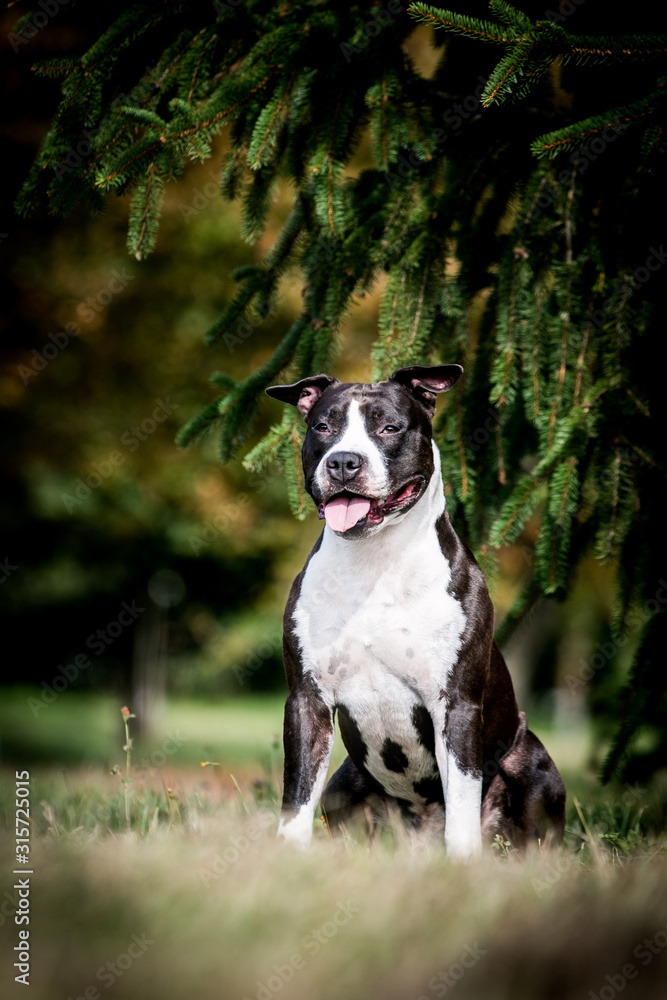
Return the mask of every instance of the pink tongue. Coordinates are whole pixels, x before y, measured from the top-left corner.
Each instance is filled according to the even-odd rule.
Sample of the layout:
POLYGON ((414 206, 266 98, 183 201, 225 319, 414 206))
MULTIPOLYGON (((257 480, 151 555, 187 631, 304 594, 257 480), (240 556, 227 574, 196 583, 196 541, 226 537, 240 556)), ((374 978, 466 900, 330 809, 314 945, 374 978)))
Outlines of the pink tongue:
POLYGON ((345 532, 365 517, 370 509, 370 501, 362 497, 337 497, 326 504, 324 511, 327 525, 335 532, 345 532))

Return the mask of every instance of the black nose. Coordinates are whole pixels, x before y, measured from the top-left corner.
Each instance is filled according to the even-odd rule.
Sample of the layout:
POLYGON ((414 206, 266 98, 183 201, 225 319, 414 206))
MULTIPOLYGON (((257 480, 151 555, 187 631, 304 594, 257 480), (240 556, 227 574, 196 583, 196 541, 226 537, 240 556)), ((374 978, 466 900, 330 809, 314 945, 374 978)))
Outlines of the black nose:
POLYGON ((363 463, 363 458, 359 454, 341 451, 333 454, 326 460, 326 468, 332 480, 339 483, 343 484, 354 479, 362 467, 363 463))

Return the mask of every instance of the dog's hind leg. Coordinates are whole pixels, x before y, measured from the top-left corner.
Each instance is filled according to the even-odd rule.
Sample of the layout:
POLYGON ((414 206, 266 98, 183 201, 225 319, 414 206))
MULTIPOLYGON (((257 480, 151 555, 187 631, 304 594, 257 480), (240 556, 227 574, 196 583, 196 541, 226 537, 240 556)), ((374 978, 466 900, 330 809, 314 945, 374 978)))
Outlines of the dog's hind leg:
POLYGON ((566 790, 557 768, 541 742, 527 727, 524 713, 521 711, 519 728, 512 746, 500 760, 498 773, 494 776, 484 794, 482 804, 482 830, 485 840, 490 841, 499 833, 517 848, 552 840, 560 844, 564 833, 566 790))
POLYGON ((371 828, 369 832, 373 833, 372 808, 367 808, 370 796, 382 796, 382 790, 378 784, 356 767, 349 755, 330 779, 324 790, 321 801, 323 812, 331 833, 337 833, 360 813, 365 815, 366 821, 371 828))

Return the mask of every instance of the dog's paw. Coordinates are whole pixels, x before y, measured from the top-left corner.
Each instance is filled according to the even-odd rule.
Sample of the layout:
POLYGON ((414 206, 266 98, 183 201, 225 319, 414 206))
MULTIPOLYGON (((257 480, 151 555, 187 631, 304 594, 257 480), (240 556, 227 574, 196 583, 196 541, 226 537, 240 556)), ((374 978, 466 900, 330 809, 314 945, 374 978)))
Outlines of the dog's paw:
POLYGON ((478 858, 482 853, 482 843, 481 836, 472 835, 469 833, 459 836, 452 834, 448 835, 446 831, 445 838, 445 844, 448 857, 458 862, 471 862, 478 858))
POLYGON ((313 832, 313 817, 310 809, 305 806, 297 813, 289 816, 281 816, 277 833, 277 838, 291 844, 299 849, 304 850, 308 847, 311 841, 313 832))

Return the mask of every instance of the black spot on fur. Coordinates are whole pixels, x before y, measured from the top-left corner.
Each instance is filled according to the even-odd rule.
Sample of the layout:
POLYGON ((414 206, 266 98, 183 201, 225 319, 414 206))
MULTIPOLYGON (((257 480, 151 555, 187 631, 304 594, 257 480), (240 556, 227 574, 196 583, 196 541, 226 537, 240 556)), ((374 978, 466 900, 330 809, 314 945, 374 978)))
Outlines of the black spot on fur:
POLYGON ((397 773, 401 773, 405 771, 409 763, 408 759, 400 745, 387 737, 382 748, 381 754, 383 762, 387 770, 397 773))
POLYGON ((414 705, 412 712, 412 722, 419 736, 421 744, 435 757, 435 736, 432 721, 428 710, 422 705, 414 705))
POLYGON ((430 778, 425 778, 413 783, 414 791, 424 799, 427 804, 435 802, 444 802, 444 797, 442 783, 439 777, 432 777, 430 778))
POLYGON ((366 745, 363 740, 360 730, 356 722, 351 716, 347 707, 343 705, 337 706, 339 725, 343 742, 352 760, 357 767, 362 768, 366 760, 368 751, 366 745))

